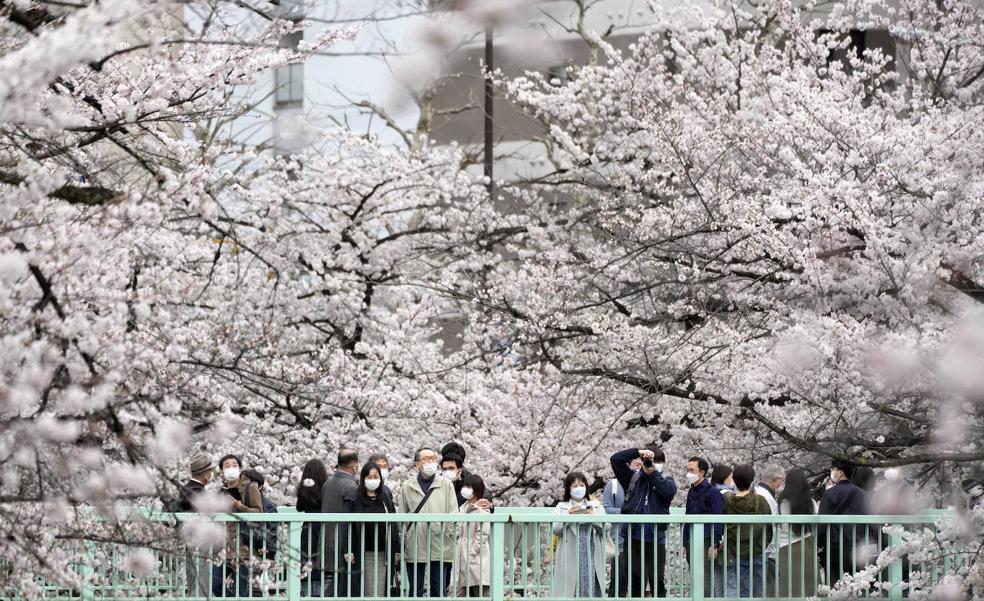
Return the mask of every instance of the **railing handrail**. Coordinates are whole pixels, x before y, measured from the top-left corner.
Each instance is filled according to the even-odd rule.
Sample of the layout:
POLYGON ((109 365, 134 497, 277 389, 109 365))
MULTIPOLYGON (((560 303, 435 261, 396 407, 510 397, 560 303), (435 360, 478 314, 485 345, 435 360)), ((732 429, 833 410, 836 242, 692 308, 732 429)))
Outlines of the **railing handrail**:
POLYGON ((508 507, 497 507, 495 512, 490 514, 430 513, 308 513, 293 511, 273 513, 223 513, 213 514, 191 513, 173 513, 156 510, 136 509, 140 517, 154 521, 184 521, 203 517, 219 522, 238 522, 245 521, 254 523, 273 522, 283 523, 300 522, 368 522, 423 523, 432 522, 532 523, 554 522, 563 523, 658 524, 710 524, 723 523, 773 525, 796 524, 896 524, 900 525, 933 524, 952 515, 948 510, 937 510, 919 515, 820 515, 812 514, 790 515, 692 514, 642 514, 566 515, 547 511, 534 513, 524 512, 512 513, 508 507))

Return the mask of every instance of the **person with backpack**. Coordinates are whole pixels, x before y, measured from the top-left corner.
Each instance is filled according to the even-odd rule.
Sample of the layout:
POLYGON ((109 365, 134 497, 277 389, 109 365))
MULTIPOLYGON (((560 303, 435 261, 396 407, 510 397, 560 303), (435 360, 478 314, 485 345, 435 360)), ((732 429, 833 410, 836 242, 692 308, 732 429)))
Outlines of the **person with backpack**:
MULTIPOLYGON (((725 554, 725 597, 763 597, 765 581, 765 554, 768 526, 730 523, 726 527, 723 550, 725 554)), ((724 496, 723 514, 728 515, 771 515, 771 509, 766 499, 753 491, 755 472, 752 466, 747 464, 735 467, 732 476, 737 488, 735 493, 724 496)))
MULTIPOLYGON (((421 597, 425 596, 444 597, 450 584, 454 546, 455 523, 432 523, 414 522, 406 525, 403 538, 410 596, 421 597)), ((432 448, 422 447, 413 454, 417 471, 406 478, 401 485, 399 494, 398 511, 402 513, 444 514, 457 512, 458 508, 454 484, 450 480, 438 475, 438 455, 432 448)))
MULTIPOLYGON (((611 575, 608 593, 609 597, 626 597, 628 589, 628 557, 626 546, 626 529, 625 524, 614 524, 611 528, 609 534, 614 545, 615 555, 611 558, 610 565, 611 575)), ((620 515, 625 499, 625 493, 616 476, 607 482, 602 495, 602 501, 606 514, 620 515)), ((641 470, 643 466, 641 457, 638 457, 629 462, 629 467, 633 472, 641 470)))
MULTIPOLYGON (((301 561, 303 566, 311 566, 301 581, 301 597, 320 597, 324 586, 321 565, 321 542, 322 522, 303 522, 301 532, 301 561)), ((323 487, 328 478, 327 468, 321 460, 315 458, 308 461, 303 469, 296 493, 296 511, 306 513, 321 513, 323 487)))
MULTIPOLYGON (((278 522, 265 522, 252 527, 253 538, 251 546, 253 553, 268 560, 274 560, 276 555, 278 535, 278 522)), ((244 476, 256 484, 261 493, 261 501, 264 513, 278 513, 277 505, 264 494, 265 478, 259 471, 253 468, 249 468, 242 471, 244 476)))
MULTIPOLYGON (((644 449, 632 448, 621 451, 611 456, 610 461, 614 474, 625 491, 625 498, 621 514, 649 515, 668 514, 670 505, 677 491, 677 486, 672 477, 663 473, 666 460, 663 450, 653 447, 644 449), (642 459, 642 468, 635 471, 629 466, 637 457, 642 459)), ((647 585, 653 596, 665 597, 666 524, 648 524, 634 524, 628 529, 627 540, 629 568, 629 589, 631 597, 644 597, 647 585)))
MULTIPOLYGON (((354 578, 359 580, 361 595, 368 597, 384 597, 389 595, 391 579, 396 572, 396 559, 400 553, 398 523, 353 521, 342 525, 337 542, 354 578)), ((394 514, 396 510, 390 489, 386 487, 381 468, 376 463, 367 463, 362 467, 356 492, 344 499, 346 513, 365 514, 394 514)))
MULTIPOLYGON (((241 533, 249 527, 244 521, 230 521, 227 525, 226 561, 212 567, 212 591, 214 596, 247 596, 250 591, 250 580, 251 572, 249 564, 251 550, 247 544, 243 544, 241 533)), ((222 492, 232 498, 232 511, 236 513, 263 513, 262 497, 257 485, 242 474, 242 462, 238 456, 229 454, 222 457, 219 463, 222 476, 222 492)))

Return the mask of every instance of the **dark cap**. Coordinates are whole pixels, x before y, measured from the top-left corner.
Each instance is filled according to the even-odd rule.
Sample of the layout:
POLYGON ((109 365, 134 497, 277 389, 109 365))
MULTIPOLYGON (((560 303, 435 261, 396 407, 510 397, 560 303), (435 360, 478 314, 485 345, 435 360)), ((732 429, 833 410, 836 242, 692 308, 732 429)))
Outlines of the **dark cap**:
POLYGON ((215 467, 210 457, 203 455, 198 455, 193 458, 190 463, 189 468, 191 475, 195 475, 212 469, 215 467))

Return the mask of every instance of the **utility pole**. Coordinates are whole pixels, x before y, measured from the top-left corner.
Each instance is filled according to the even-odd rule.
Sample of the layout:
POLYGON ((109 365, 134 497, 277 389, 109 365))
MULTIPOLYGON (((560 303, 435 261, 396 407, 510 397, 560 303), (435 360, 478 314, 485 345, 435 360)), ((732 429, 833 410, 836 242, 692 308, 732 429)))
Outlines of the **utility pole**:
POLYGON ((484 113, 484 174, 488 181, 487 186, 490 199, 494 199, 495 187, 493 172, 493 122, 493 108, 494 90, 491 78, 493 71, 494 56, 493 43, 493 29, 491 25, 487 25, 485 29, 485 67, 484 90, 485 94, 484 113))

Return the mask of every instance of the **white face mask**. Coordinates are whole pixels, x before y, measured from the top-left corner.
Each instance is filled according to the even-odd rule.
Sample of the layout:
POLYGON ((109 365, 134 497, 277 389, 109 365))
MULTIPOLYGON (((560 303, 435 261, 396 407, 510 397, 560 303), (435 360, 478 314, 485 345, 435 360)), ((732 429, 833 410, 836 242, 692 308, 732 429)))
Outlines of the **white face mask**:
POLYGON ((444 477, 449 480, 453 481, 457 479, 457 470, 453 469, 446 469, 443 473, 444 477))
POLYGON ((664 468, 664 464, 662 463, 655 463, 654 466, 653 466, 656 472, 662 473, 664 468))
POLYGON ((688 472, 686 475, 686 479, 688 483, 692 485, 699 479, 699 475, 697 474, 692 473, 688 472))
POLYGON ((388 480, 389 474, 389 469, 387 468, 380 468, 380 472, 383 479, 384 480, 388 480))
POLYGON ((365 486, 368 491, 375 491, 379 488, 381 484, 381 480, 376 478, 370 479, 367 478, 364 482, 365 486))
POLYGON ((473 496, 473 492, 472 488, 467 487, 463 487, 461 490, 461 494, 462 498, 466 500, 470 500, 473 496))
POLYGON ((577 501, 584 499, 586 492, 586 486, 576 486, 571 488, 570 492, 571 494, 571 498, 577 501))
POLYGON ((831 481, 835 483, 839 481, 838 476, 838 471, 840 470, 832 469, 830 473, 830 477, 831 481))
POLYGON ((976 498, 984 495, 984 486, 980 485, 976 485, 967 492, 972 498, 976 498))
POLYGON ((776 495, 781 495, 783 492, 785 488, 784 485, 779 487, 775 490, 776 495))
POLYGON ((435 462, 431 462, 429 463, 424 463, 420 469, 425 478, 429 478, 435 475, 438 469, 438 464, 435 462))
POLYGON ((236 467, 231 467, 223 469, 223 477, 226 482, 233 482, 239 479, 241 472, 240 468, 236 467))
POLYGON ((900 477, 900 473, 898 469, 894 468, 887 468, 884 473, 885 479, 889 481, 897 481, 900 477))

